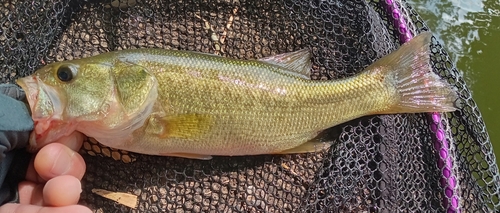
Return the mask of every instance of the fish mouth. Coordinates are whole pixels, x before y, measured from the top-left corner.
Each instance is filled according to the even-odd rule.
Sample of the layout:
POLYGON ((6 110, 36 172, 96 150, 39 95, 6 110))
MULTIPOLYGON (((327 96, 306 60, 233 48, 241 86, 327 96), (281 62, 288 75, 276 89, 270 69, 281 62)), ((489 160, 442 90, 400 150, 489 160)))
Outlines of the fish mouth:
POLYGON ((58 91, 54 88, 41 82, 36 76, 29 76, 17 80, 17 84, 25 91, 27 100, 31 110, 33 119, 38 120, 51 118, 52 119, 61 119, 63 110, 62 103, 58 91))
MULTIPOLYGON (((36 102, 38 98, 38 92, 39 90, 37 81, 34 76, 30 76, 22 78, 21 78, 16 81, 16 82, 24 91, 26 95, 26 99, 27 99, 30 110, 30 113, 33 117, 33 110, 36 102)), ((30 134, 29 141, 29 146, 27 147, 28 151, 33 152, 37 150, 37 135, 36 131, 32 131, 30 134)), ((34 121, 34 125, 36 129, 37 123, 37 121, 34 121)))
POLYGON ((39 93, 38 83, 35 76, 29 76, 27 77, 21 78, 16 81, 16 82, 24 91, 26 95, 26 98, 30 107, 31 111, 32 113, 33 111, 33 106, 35 106, 35 104, 38 98, 38 91, 39 93))
POLYGON ((62 119, 62 106, 61 101, 58 97, 57 92, 54 88, 44 84, 35 76, 28 76, 17 80, 16 82, 25 92, 30 109, 35 128, 30 137, 28 150, 34 151, 46 144, 50 140, 52 140, 49 130, 53 125, 53 121, 62 119), (40 99, 40 96, 45 97, 40 99))

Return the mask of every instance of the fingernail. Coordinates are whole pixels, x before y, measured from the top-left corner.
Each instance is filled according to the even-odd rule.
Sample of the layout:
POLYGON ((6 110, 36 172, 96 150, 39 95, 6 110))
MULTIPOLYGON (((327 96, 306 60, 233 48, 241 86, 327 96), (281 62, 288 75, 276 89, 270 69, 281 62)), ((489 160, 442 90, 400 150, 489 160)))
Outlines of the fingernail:
POLYGON ((67 173, 71 168, 72 164, 72 159, 75 154, 75 152, 68 148, 61 148, 57 154, 53 165, 50 171, 52 174, 57 175, 63 175, 67 173))

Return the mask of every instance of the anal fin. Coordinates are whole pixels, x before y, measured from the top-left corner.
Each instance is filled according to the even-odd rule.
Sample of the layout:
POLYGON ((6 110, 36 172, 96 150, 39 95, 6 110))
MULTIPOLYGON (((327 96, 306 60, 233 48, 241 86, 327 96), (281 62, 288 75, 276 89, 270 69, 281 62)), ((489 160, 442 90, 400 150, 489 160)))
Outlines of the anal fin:
POLYGON ((313 139, 296 147, 289 149, 276 153, 277 154, 288 154, 307 153, 316 152, 328 149, 332 144, 333 143, 327 142, 323 142, 317 139, 313 139))

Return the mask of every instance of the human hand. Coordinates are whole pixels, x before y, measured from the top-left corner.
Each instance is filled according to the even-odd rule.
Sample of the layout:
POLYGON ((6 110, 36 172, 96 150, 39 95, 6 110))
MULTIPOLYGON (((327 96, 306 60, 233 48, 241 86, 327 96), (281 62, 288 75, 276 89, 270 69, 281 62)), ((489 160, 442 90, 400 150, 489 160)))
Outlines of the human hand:
POLYGON ((81 147, 83 140, 83 134, 75 132, 70 135, 59 140, 58 142, 47 145, 39 151, 29 165, 26 175, 26 181, 19 183, 19 204, 6 204, 0 207, 0 212, 11 213, 60 213, 72 212, 79 213, 91 213, 90 209, 80 205, 76 205, 80 197, 81 189, 80 181, 85 172, 85 163, 82 157, 76 151, 81 147))
MULTIPOLYGON (((91 212, 89 209, 83 206, 76 205, 79 199, 81 191, 81 186, 80 181, 84 174, 85 170, 85 164, 82 157, 76 152, 81 146, 83 141, 83 134, 76 132, 42 148, 31 161, 27 171, 21 166, 19 173, 26 171, 25 181, 19 183, 18 189, 19 195, 19 204, 13 204, 11 203, 0 206, 0 212, 5 213, 26 213, 35 212, 39 213, 50 212, 56 213, 61 212, 91 212)), ((1 190, 8 190, 9 186, 9 182, 4 182, 7 171, 16 154, 16 149, 23 149, 27 144, 29 135, 33 128, 33 123, 28 110, 21 101, 24 97, 24 93, 16 85, 0 84, 0 182, 1 190)), ((2 202, 5 202, 6 197, 2 196, 2 202)), ((24 156, 20 156, 18 160, 22 160, 24 156)))

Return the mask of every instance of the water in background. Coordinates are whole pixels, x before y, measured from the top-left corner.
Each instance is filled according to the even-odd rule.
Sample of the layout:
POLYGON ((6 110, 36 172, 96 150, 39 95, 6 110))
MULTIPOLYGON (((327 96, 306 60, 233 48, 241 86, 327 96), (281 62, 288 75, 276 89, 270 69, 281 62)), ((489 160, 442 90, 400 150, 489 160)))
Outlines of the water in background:
POLYGON ((472 90, 474 99, 477 103, 487 127, 488 132, 495 151, 497 162, 500 166, 500 46, 500 0, 409 0, 409 4, 414 7, 426 22, 430 29, 434 34, 444 45, 458 69, 462 72, 469 87, 472 90))

